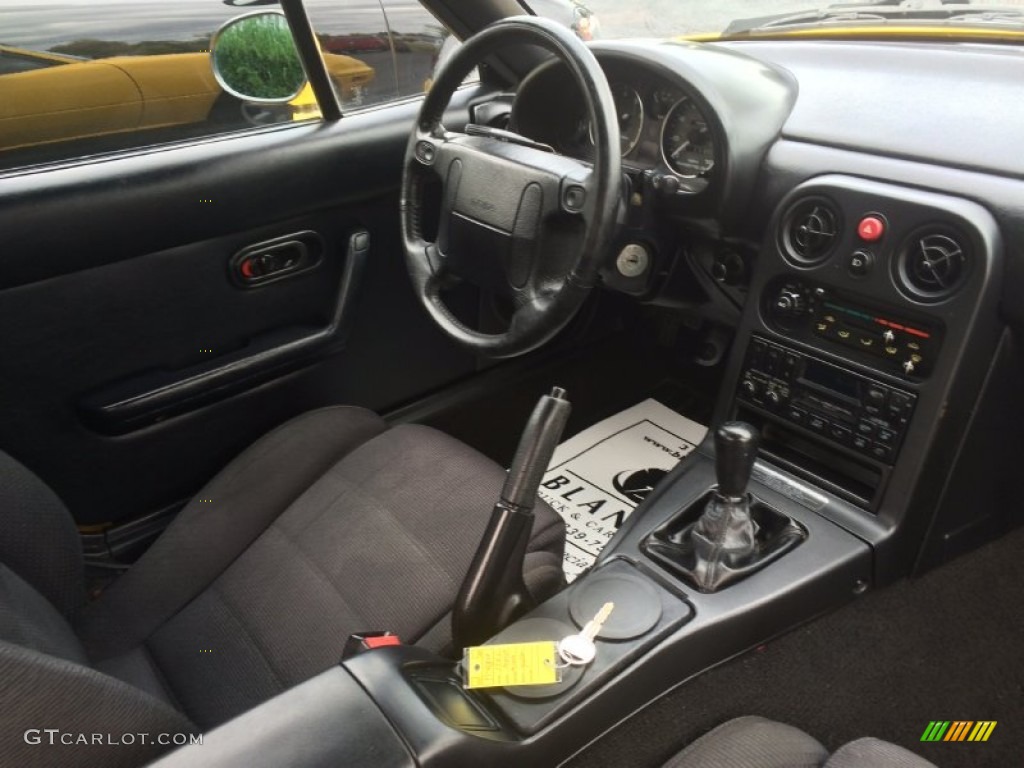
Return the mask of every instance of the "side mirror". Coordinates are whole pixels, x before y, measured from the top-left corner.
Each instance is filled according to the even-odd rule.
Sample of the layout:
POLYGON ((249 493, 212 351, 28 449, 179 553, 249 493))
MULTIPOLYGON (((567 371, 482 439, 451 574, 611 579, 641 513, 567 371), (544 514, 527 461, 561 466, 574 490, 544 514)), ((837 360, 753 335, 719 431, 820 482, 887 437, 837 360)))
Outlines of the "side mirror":
POLYGON ((306 76, 286 19, 281 11, 259 11, 231 19, 219 28, 211 40, 211 61, 214 75, 221 88, 235 97, 248 101, 267 104, 286 103, 295 98, 303 89, 306 83, 306 76))

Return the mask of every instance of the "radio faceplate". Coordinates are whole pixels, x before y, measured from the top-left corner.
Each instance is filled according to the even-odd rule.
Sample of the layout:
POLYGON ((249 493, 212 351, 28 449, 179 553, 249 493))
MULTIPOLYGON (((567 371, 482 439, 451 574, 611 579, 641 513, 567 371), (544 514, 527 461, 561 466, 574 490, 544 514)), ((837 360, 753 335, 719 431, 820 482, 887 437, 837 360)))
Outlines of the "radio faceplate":
POLYGON ((826 440, 886 465, 894 463, 916 403, 915 394, 873 380, 802 352, 753 336, 748 349, 738 388, 738 399, 767 411, 775 418, 800 427, 826 440))

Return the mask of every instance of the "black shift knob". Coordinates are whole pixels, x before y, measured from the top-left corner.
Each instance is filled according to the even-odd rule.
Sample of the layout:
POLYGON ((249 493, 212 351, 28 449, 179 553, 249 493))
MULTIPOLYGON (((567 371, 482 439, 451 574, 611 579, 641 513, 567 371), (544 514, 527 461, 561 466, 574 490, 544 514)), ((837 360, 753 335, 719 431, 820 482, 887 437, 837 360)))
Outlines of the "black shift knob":
POLYGON ((757 430, 751 424, 736 421, 724 423, 718 427, 715 433, 716 473, 718 484, 718 493, 722 496, 730 498, 740 498, 745 496, 749 480, 757 452, 759 437, 757 430))

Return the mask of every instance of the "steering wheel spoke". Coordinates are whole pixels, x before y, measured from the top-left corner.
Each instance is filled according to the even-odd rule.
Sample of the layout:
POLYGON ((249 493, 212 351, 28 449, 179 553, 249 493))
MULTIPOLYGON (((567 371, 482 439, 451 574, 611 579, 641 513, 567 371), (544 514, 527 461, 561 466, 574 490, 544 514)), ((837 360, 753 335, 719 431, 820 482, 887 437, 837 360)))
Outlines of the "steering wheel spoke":
POLYGON ((597 269, 613 236, 621 189, 618 125, 608 84, 595 58, 580 41, 557 24, 533 17, 517 17, 499 22, 467 41, 439 74, 425 100, 407 149, 402 195, 402 222, 407 264, 418 294, 435 321, 456 340, 494 357, 521 354, 542 344, 570 321, 596 280, 597 269), (440 116, 465 73, 500 46, 508 44, 538 44, 556 54, 574 73, 598 126, 594 166, 554 153, 551 147, 510 131, 470 125, 465 133, 447 131, 440 116), (443 305, 438 287, 443 275, 452 275, 509 298, 517 308, 505 334, 483 334, 464 327, 443 305), (423 238, 427 180, 435 185, 436 241, 429 245, 423 238))

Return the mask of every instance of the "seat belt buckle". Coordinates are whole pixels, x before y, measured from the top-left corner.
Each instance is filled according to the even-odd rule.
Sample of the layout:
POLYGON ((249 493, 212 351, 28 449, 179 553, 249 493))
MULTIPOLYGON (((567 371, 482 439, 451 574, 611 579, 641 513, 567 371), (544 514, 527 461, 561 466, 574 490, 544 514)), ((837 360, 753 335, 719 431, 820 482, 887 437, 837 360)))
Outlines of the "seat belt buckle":
POLYGON ((400 638, 390 630, 377 631, 362 631, 350 634, 347 639, 344 647, 341 660, 344 661, 361 653, 381 647, 402 645, 400 638))

